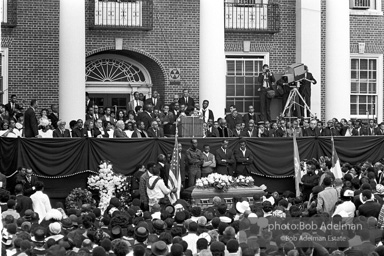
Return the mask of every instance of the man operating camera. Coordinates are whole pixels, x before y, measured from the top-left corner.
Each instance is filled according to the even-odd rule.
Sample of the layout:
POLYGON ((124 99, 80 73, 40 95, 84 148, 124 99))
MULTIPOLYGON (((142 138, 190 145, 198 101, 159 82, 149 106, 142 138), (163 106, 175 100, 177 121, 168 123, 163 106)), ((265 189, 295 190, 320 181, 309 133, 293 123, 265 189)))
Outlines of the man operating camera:
POLYGON ((261 92, 260 97, 260 109, 261 115, 260 117, 262 121, 271 121, 270 109, 271 97, 268 97, 268 91, 273 90, 272 85, 275 81, 275 78, 273 74, 270 70, 268 65, 264 63, 263 68, 263 72, 259 74, 258 78, 258 82, 262 86, 257 90, 261 92))

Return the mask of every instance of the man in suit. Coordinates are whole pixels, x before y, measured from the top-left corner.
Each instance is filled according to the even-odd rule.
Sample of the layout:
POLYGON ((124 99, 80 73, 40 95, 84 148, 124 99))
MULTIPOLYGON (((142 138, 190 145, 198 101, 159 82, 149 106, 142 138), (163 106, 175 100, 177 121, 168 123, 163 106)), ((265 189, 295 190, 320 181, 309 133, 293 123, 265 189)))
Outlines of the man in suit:
POLYGON ((194 99, 189 96, 189 91, 188 89, 184 89, 183 92, 183 97, 178 100, 180 101, 178 101, 180 105, 185 105, 186 107, 186 111, 185 111, 187 115, 188 115, 193 112, 193 111, 195 107, 195 103, 194 99))
POLYGON ((317 121, 316 119, 312 119, 310 122, 310 127, 305 129, 304 128, 303 135, 305 137, 316 137, 320 136, 320 132, 318 127, 317 126, 317 121))
POLYGON ((157 121, 152 121, 152 125, 151 126, 147 131, 149 137, 153 137, 157 138, 164 137, 164 132, 162 128, 160 127, 159 126, 157 121))
POLYGON ((33 137, 40 137, 42 136, 38 135, 38 124, 35 112, 38 104, 36 99, 32 99, 34 100, 31 100, 30 107, 25 111, 24 116, 24 130, 23 128, 24 135, 26 138, 33 137))
MULTIPOLYGON (((304 66, 305 72, 304 76, 305 75, 304 79, 301 80, 300 84, 299 93, 301 94, 309 108, 310 108, 311 104, 311 84, 316 84, 317 82, 313 76, 312 73, 308 72, 308 68, 306 65, 304 66)), ((307 116, 310 116, 310 112, 308 110, 307 112, 307 116)), ((303 106, 303 102, 300 102, 300 105, 303 106)), ((303 110, 302 113, 304 113, 303 110)))
POLYGON ((85 117, 85 121, 89 120, 94 121, 94 110, 93 106, 91 107, 89 107, 87 111, 87 113, 85 117))
POLYGON ((151 126, 152 122, 154 119, 155 118, 152 112, 153 112, 153 107, 151 103, 145 105, 144 110, 142 113, 139 113, 138 119, 143 122, 144 122, 145 128, 145 130, 149 130, 147 129, 151 126))
POLYGON ((89 107, 93 107, 94 103, 93 100, 90 99, 89 94, 90 93, 86 92, 86 102, 85 111, 87 112, 89 108, 89 107))
POLYGON ((225 119, 227 121, 227 125, 229 129, 235 129, 236 125, 236 124, 240 123, 240 125, 243 121, 243 119, 241 115, 240 115, 236 109, 234 109, 231 114, 226 116, 225 119))
POLYGON ((145 125, 143 121, 139 121, 138 124, 137 128, 135 130, 132 135, 132 138, 147 138, 149 137, 148 134, 145 129, 145 125))
POLYGON ((174 136, 175 134, 175 123, 176 119, 175 115, 171 112, 169 111, 170 109, 168 105, 165 105, 163 109, 163 113, 162 111, 159 116, 161 123, 163 127, 165 137, 166 136, 174 136))
MULTIPOLYGON (((269 133, 268 130, 267 132, 263 123, 259 123, 257 133, 256 131, 256 136, 254 137, 269 137, 269 133)), ((253 125, 252 122, 249 122, 249 125, 253 125)))
POLYGON ((72 137, 80 137, 80 138, 84 137, 84 136, 83 120, 82 119, 78 119, 76 125, 76 126, 72 131, 72 137))
POLYGON ((32 176, 32 169, 28 168, 26 169, 22 168, 20 171, 20 175, 16 178, 16 182, 17 184, 21 184, 23 187, 24 194, 25 196, 29 196, 33 194, 35 191, 35 185, 38 180, 39 179, 35 176, 32 176))
POLYGON ((337 131, 332 120, 329 120, 327 123, 327 127, 322 130, 321 135, 324 136, 340 136, 340 135, 339 131, 337 131))
POLYGON ((152 96, 152 97, 146 100, 145 103, 146 104, 152 104, 152 105, 154 109, 158 109, 161 110, 163 106, 163 104, 161 100, 160 100, 158 96, 159 96, 158 92, 157 91, 153 91, 152 96))
POLYGON ((58 109, 58 105, 56 104, 52 104, 51 106, 51 110, 52 112, 48 115, 48 119, 52 120, 51 121, 52 127, 53 125, 54 129, 57 129, 58 128, 58 124, 57 123, 59 119, 58 109))
POLYGON ((13 94, 12 96, 11 94, 11 101, 7 104, 5 106, 5 110, 8 111, 9 117, 11 118, 13 117, 15 113, 21 113, 22 109, 22 107, 18 104, 17 103, 17 96, 13 94))
POLYGON ((70 136, 70 132, 69 130, 65 128, 66 124, 66 122, 62 120, 58 120, 57 123, 58 128, 56 128, 53 132, 53 137, 72 137, 70 136))
POLYGON ((222 142, 222 146, 218 149, 217 149, 215 153, 216 161, 216 172, 220 174, 227 175, 233 175, 233 169, 235 162, 235 161, 232 150, 227 148, 229 143, 225 138, 222 142))
POLYGON ((272 89, 272 85, 275 81, 275 78, 273 74, 270 70, 268 65, 264 63, 263 68, 263 72, 259 74, 258 79, 259 85, 260 83, 260 88, 257 90, 260 91, 260 104, 261 120, 266 121, 266 120, 271 121, 270 110, 270 104, 272 99, 267 96, 268 95, 267 91, 272 89))
POLYGON ((241 130, 241 123, 237 123, 235 127, 236 128, 232 130, 233 134, 233 137, 245 137, 247 136, 246 131, 241 130))
POLYGON ((245 128, 244 133, 245 133, 245 137, 257 137, 257 127, 256 129, 254 121, 252 118, 249 122, 247 127, 245 128))
POLYGON ((361 136, 362 134, 362 130, 361 123, 362 123, 360 119, 358 119, 354 122, 354 126, 352 132, 352 136, 361 136))
POLYGON ((258 119, 254 111, 254 106, 252 105, 251 104, 248 108, 248 113, 246 113, 243 117, 243 122, 244 122, 246 127, 248 127, 249 121, 252 120, 254 121, 254 125, 256 123, 258 123, 258 119))
POLYGON ((209 103, 209 101, 208 100, 204 100, 202 105, 202 109, 200 111, 200 116, 204 117, 203 118, 203 122, 205 123, 208 122, 209 119, 214 120, 214 115, 212 111, 213 110, 208 109, 209 103))
POLYGON ((109 136, 109 135, 106 129, 103 128, 103 123, 101 119, 99 119, 95 121, 94 132, 94 137, 97 138, 108 138, 109 136))
POLYGON ((20 215, 22 218, 24 215, 26 210, 31 209, 32 209, 32 201, 29 197, 24 195, 23 192, 23 188, 22 184, 18 184, 15 186, 16 202, 17 202, 16 206, 16 210, 20 215))
POLYGON ((214 172, 214 168, 216 167, 216 162, 215 157, 216 156, 211 153, 210 152, 210 146, 208 145, 204 145, 203 148, 203 155, 202 153, 203 159, 203 163, 201 171, 201 175, 202 177, 206 177, 210 174, 214 172))
POLYGON ((139 99, 139 94, 140 93, 136 92, 134 94, 134 99, 128 103, 128 111, 131 110, 135 111, 135 108, 138 106, 143 106, 144 104, 144 102, 139 99))
POLYGON ((186 155, 188 166, 188 187, 191 187, 195 185, 197 179, 201 178, 201 167, 203 163, 203 156, 201 150, 197 148, 198 143, 196 139, 192 139, 191 142, 191 147, 186 151, 186 155))
POLYGON ((114 130, 113 137, 116 138, 126 138, 128 137, 126 133, 123 131, 125 126, 124 122, 121 120, 120 120, 116 122, 116 128, 114 130))
POLYGON ((239 148, 234 151, 234 155, 236 162, 236 175, 250 176, 252 172, 253 168, 253 157, 250 151, 246 147, 246 141, 241 139, 240 144, 240 148, 239 148))
POLYGON ((216 137, 233 137, 233 132, 228 127, 227 129, 227 124, 225 119, 221 119, 220 124, 221 125, 217 128, 214 128, 213 131, 213 136, 216 137))
POLYGON ((287 130, 285 120, 280 120, 279 124, 280 124, 277 130, 276 131, 276 137, 287 137, 287 130))
POLYGON ((383 136, 384 134, 384 122, 379 123, 381 124, 376 128, 376 130, 375 134, 378 135, 383 136))
POLYGON ((179 161, 180 167, 180 174, 182 187, 185 187, 186 185, 185 180, 186 182, 187 167, 186 156, 184 152, 182 152, 182 144, 178 142, 179 161))

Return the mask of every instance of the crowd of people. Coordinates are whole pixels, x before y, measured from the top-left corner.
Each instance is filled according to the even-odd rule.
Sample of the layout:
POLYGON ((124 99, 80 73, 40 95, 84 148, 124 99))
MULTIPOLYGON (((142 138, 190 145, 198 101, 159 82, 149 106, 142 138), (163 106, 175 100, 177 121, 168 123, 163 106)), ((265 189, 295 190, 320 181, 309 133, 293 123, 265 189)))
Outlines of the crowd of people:
POLYGON ((262 194, 255 194, 252 199, 237 197, 230 203, 218 197, 213 197, 211 205, 204 208, 179 198, 173 205, 167 196, 172 191, 160 177, 161 167, 155 163, 139 167, 132 180, 132 201, 126 204, 113 197, 104 213, 94 205, 84 204, 77 208, 66 208, 59 202, 53 208, 44 188, 44 183, 32 174, 32 170, 22 168, 17 175, 14 191, 0 190, 0 202, 2 222, 2 256, 46 255, 59 256, 69 255, 94 256, 114 255, 119 256, 212 256, 300 256, 319 255, 384 256, 383 238, 384 216, 384 166, 380 161, 374 164, 367 162, 354 165, 346 163, 342 165, 343 179, 336 179, 330 170, 331 162, 311 160, 307 163, 307 173, 302 177, 300 197, 288 190, 281 194, 266 189, 262 194), (311 223, 311 228, 295 226, 302 222, 306 224, 311 223))
POLYGON ((305 136, 349 136, 384 135, 384 123, 377 124, 373 119, 366 121, 358 120, 334 119, 323 122, 316 119, 302 118, 279 118, 274 122, 256 113, 254 106, 250 105, 247 113, 241 115, 232 104, 229 109, 229 113, 225 117, 215 119, 214 113, 209 108, 209 100, 203 100, 201 108, 189 94, 189 90, 185 89, 181 98, 176 94, 171 104, 164 104, 159 97, 158 91, 153 92, 151 98, 145 99, 143 95, 137 92, 134 93, 134 99, 128 103, 127 108, 115 112, 114 108, 98 106, 86 94, 86 105, 87 112, 84 119, 69 121, 69 130, 65 120, 61 120, 59 116, 58 105, 52 105, 50 110, 43 109, 37 114, 38 101, 32 99, 30 107, 25 109, 18 104, 16 95, 12 95, 9 103, 5 105, 0 105, 0 137, 41 137, 45 138, 66 137, 122 138, 171 137, 175 136, 177 126, 180 128, 182 118, 188 116, 196 117, 202 120, 202 130, 203 137, 292 137, 295 133, 298 137, 305 136))

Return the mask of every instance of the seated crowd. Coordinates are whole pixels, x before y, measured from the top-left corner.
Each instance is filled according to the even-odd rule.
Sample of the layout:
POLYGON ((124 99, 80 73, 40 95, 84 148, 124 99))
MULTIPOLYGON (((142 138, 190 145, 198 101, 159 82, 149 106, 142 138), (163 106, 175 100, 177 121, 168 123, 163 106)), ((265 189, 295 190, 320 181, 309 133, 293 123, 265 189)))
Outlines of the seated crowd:
POLYGON ((232 202, 227 202, 218 197, 213 197, 211 205, 203 208, 181 199, 172 204, 166 195, 173 191, 168 189, 159 175, 160 171, 157 165, 153 163, 140 167, 139 184, 132 184, 146 187, 141 194, 132 193, 132 201, 127 205, 120 202, 118 198, 113 198, 103 214, 99 208, 86 204, 77 209, 64 207, 62 203, 57 203, 55 208, 51 206, 49 198, 44 192, 44 184, 32 175, 32 170, 22 170, 18 175, 13 195, 5 189, 0 189, 0 204, 2 212, 2 255, 7 256, 43 255, 62 256, 66 255, 97 256, 126 256, 261 256, 300 256, 319 255, 384 256, 383 236, 384 220, 384 179, 383 164, 379 162, 373 165, 369 162, 353 165, 346 163, 342 165, 343 179, 335 179, 329 168, 331 164, 327 161, 321 162, 313 160, 307 162, 308 170, 302 179, 302 195, 297 198, 291 190, 281 194, 265 189, 264 194, 254 195, 252 199, 246 198, 233 198, 232 202), (275 225, 287 225, 310 220, 314 221, 320 227, 306 230, 297 229, 277 230, 275 225), (355 225, 356 229, 340 228, 320 228, 321 224, 355 225), (162 197, 152 200, 154 195, 162 193, 162 197), (138 199, 143 196, 149 198, 148 202, 138 199))
MULTIPOLYGON (((204 100, 201 108, 189 95, 188 90, 183 90, 183 97, 175 96, 172 104, 166 105, 159 99, 158 93, 154 91, 151 98, 145 100, 138 92, 134 92, 134 99, 130 101, 126 109, 115 111, 110 107, 105 107, 94 105, 87 95, 87 112, 84 119, 69 121, 69 129, 66 128, 66 121, 59 119, 58 105, 52 105, 50 110, 42 109, 39 116, 37 137, 49 138, 60 137, 125 138, 168 137, 175 136, 177 125, 180 129, 181 119, 185 116, 192 116, 202 118, 203 128, 203 137, 292 137, 295 133, 297 137, 316 136, 349 136, 384 135, 384 123, 378 124, 372 119, 365 123, 360 120, 347 120, 343 118, 339 121, 335 118, 326 122, 313 119, 298 118, 288 122, 283 118, 277 118, 276 122, 262 121, 255 112, 254 106, 249 106, 248 111, 242 116, 234 106, 230 106, 230 113, 223 118, 215 120, 213 111, 209 109, 209 100, 204 100)), ((24 134, 24 119, 23 108, 16 103, 16 95, 12 95, 11 102, 5 105, 0 105, 0 137, 30 137, 24 134)))

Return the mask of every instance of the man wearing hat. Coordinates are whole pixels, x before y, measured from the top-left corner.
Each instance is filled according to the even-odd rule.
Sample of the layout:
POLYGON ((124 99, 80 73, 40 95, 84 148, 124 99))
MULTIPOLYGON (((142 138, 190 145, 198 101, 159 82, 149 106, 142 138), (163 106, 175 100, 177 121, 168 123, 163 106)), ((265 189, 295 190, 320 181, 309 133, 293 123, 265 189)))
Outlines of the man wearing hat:
POLYGON ((155 243, 152 246, 151 250, 153 255, 158 256, 164 256, 168 254, 168 248, 167 244, 163 241, 159 241, 155 243))
POLYGON ((45 246, 44 248, 45 240, 45 233, 44 229, 40 228, 38 228, 34 233, 34 234, 31 239, 34 243, 34 247, 32 250, 32 254, 35 255, 45 255, 46 253, 45 246))
POLYGON ((70 134, 69 130, 65 128, 66 124, 66 122, 62 120, 59 120, 57 123, 57 127, 53 132, 53 137, 71 137, 70 134))
POLYGON ((350 224, 353 220, 353 218, 355 215, 356 207, 354 203, 350 200, 354 197, 354 193, 352 190, 348 189, 342 189, 341 192, 341 197, 342 203, 336 206, 333 216, 338 215, 339 215, 344 218, 348 218, 346 223, 350 224))

